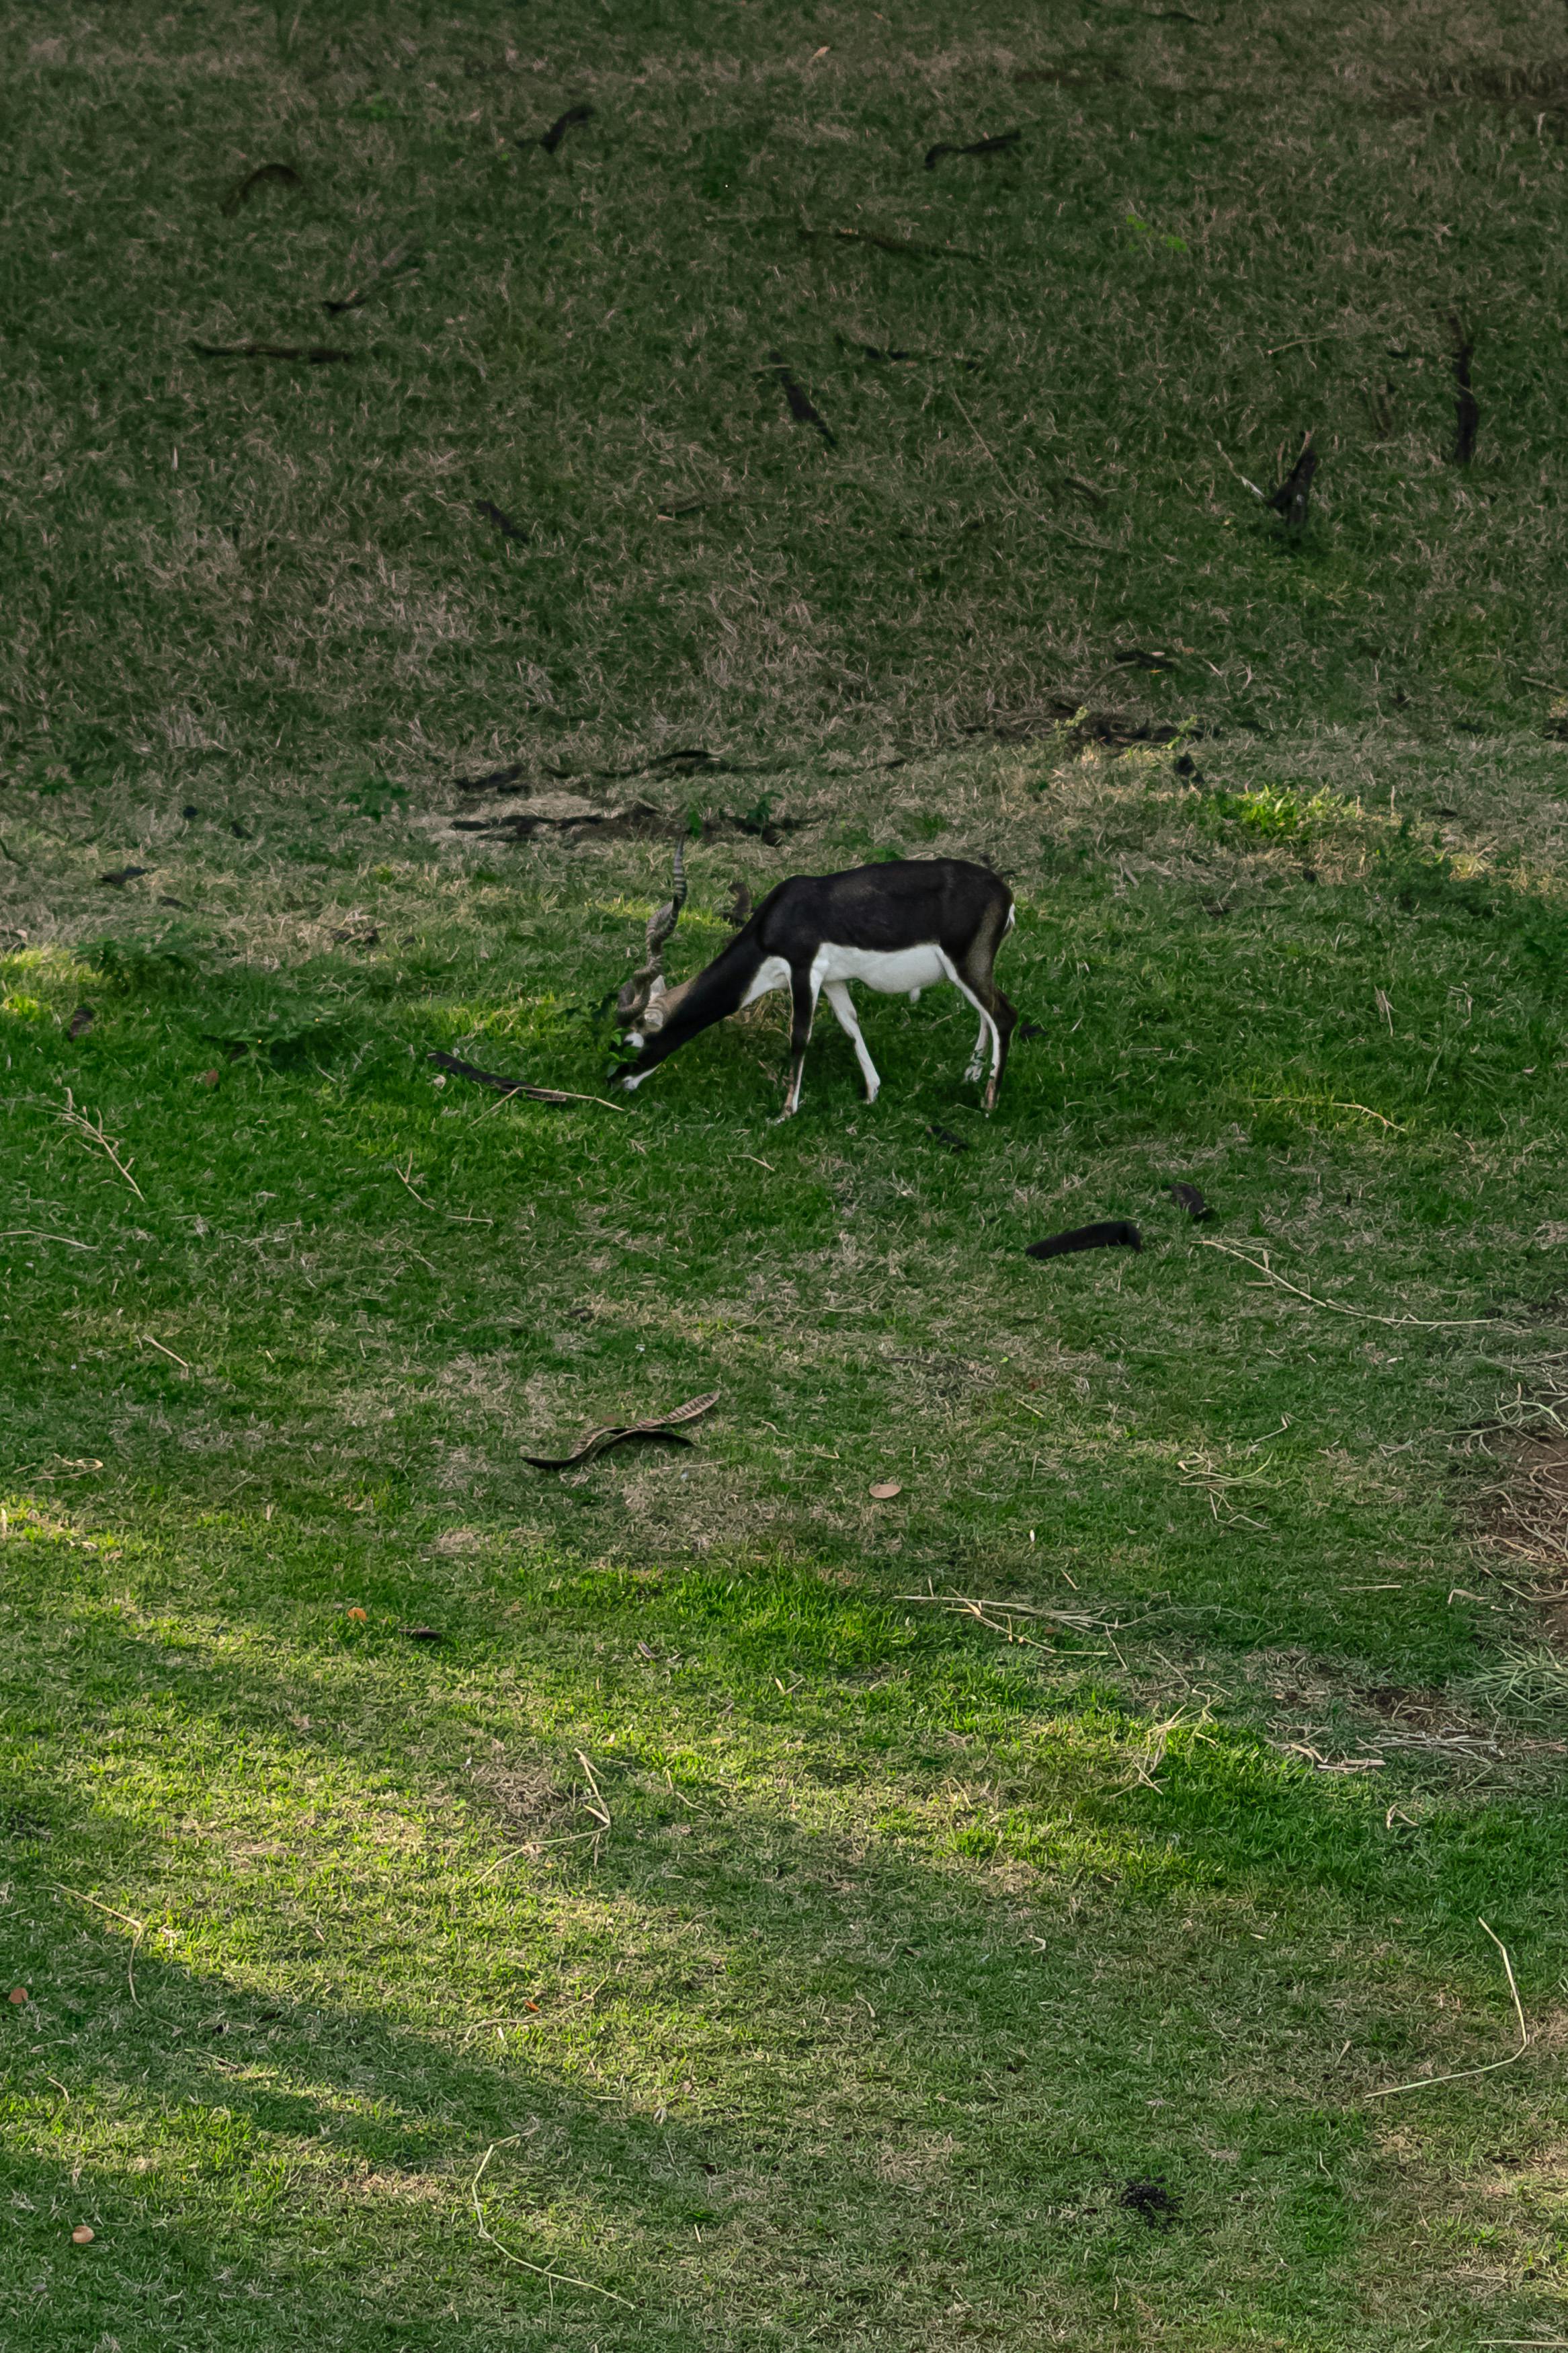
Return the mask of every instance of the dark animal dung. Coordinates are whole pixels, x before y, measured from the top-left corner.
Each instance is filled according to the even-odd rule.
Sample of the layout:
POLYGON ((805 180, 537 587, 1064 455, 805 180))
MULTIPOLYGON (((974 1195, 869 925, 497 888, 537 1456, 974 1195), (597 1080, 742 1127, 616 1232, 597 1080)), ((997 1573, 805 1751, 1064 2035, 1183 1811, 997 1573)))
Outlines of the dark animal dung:
POLYGON ((199 818, 201 812, 198 807, 193 804, 186 804, 182 807, 181 814, 183 819, 188 822, 199 818))
POLYGON ((1127 2182, 1118 2197, 1118 2205, 1137 2214, 1152 2228, 1168 2224, 1180 2211, 1179 2200, 1160 2182, 1152 2179, 1133 2179, 1127 2182))
POLYGON ((1170 658, 1162 651, 1152 651, 1135 648, 1116 650, 1112 658, 1117 665, 1156 673, 1168 665, 1170 658))
POLYGON ((1105 1220, 1054 1235, 1026 1246, 1026 1254, 1035 1259, 1043 1260, 1090 1250, 1111 1247, 1126 1247, 1139 1252, 1142 1248, 1140 1231, 1136 1225, 1127 1220, 1105 1220))
POLYGON ((969 1141, 939 1124, 932 1123, 928 1125, 927 1134, 953 1152, 966 1152, 971 1148, 969 1141))
POLYGON ((304 181, 294 168, 285 164, 272 163, 258 167, 241 179, 223 199, 221 209, 226 216, 232 216, 248 201, 257 188, 266 185, 276 185, 297 189, 304 188, 304 181))
POLYGON ((792 416, 796 421, 808 424, 817 431, 830 448, 837 448, 837 438, 784 359, 776 351, 769 351, 770 368, 783 390, 792 416))
POLYGON ((112 871, 100 875, 99 880, 101 884, 121 887, 146 874, 150 870, 139 865, 128 864, 121 869, 112 871))
POLYGON ((476 511, 481 517, 494 525, 507 538, 517 541, 524 541, 529 535, 528 531, 515 522, 505 512, 488 499, 476 500, 476 511))
POLYGON ((1310 432, 1305 438, 1301 452, 1290 474, 1273 493, 1268 503, 1285 517, 1288 527, 1298 532, 1303 528, 1307 518, 1313 478, 1317 464, 1317 455, 1311 445, 1311 436, 1310 432))
POLYGON ((1020 1022, 1015 1033, 1014 1043, 1028 1042, 1047 1035, 1045 1026, 1031 1019, 1020 1022))
POLYGON ((1194 1222, 1207 1221, 1215 1213, 1197 1187, 1182 1180, 1168 1183, 1163 1188, 1177 1207, 1184 1210, 1194 1222))
POLYGON ((74 1012, 68 1026, 68 1036, 73 1039, 79 1038, 90 1029, 96 1018, 95 1008, 89 1004, 81 1004, 74 1012))
POLYGON ((967 144, 937 143, 928 150, 925 159, 925 168, 929 171, 934 170, 939 162, 949 156, 984 156, 1011 152, 1018 146, 1022 137, 1021 131, 1015 129, 1008 132, 967 144))
MULTIPOLYGON (((580 101, 565 111, 538 140, 537 143, 548 153, 554 153, 569 130, 594 119, 595 111, 593 105, 586 101, 580 101)), ((519 145, 530 142, 519 141, 519 145)))
POLYGON ((426 1626, 398 1627, 397 1632, 406 1639, 418 1642, 430 1643, 439 1642, 443 1639, 438 1630, 426 1626))

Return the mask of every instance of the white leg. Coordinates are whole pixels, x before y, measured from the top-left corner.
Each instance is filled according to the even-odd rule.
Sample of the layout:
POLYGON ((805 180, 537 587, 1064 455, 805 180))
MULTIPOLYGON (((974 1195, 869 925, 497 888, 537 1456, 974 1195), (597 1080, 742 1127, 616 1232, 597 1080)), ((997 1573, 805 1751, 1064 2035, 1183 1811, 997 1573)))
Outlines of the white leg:
POLYGON ((991 1041, 991 1077, 994 1085, 1000 1067, 1001 1052, 1000 1032, 993 1018, 967 985, 951 961, 944 955, 942 959, 946 976, 976 1010, 980 1019, 980 1034, 965 1078, 977 1082, 981 1074, 981 1060, 987 1034, 991 1041))
POLYGON ((839 1023, 851 1040, 866 1086, 868 1103, 875 1102, 879 1090, 880 1081, 865 1043, 852 1000, 846 983, 833 980, 826 985, 825 994, 839 1023))
POLYGON ((983 1073, 984 1058, 990 1026, 986 1018, 983 1016, 972 1056, 964 1074, 967 1082, 978 1082, 983 1073))

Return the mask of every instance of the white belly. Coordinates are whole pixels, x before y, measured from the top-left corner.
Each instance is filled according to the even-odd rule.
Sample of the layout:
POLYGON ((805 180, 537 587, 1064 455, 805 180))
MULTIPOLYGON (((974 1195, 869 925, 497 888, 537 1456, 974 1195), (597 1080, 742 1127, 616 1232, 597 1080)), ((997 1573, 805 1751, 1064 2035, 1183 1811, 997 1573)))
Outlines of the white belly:
POLYGON ((858 981, 882 994, 909 993, 936 984, 949 977, 948 965, 940 947, 933 942, 894 951, 879 951, 824 942, 814 959, 811 975, 815 992, 829 982, 858 981))

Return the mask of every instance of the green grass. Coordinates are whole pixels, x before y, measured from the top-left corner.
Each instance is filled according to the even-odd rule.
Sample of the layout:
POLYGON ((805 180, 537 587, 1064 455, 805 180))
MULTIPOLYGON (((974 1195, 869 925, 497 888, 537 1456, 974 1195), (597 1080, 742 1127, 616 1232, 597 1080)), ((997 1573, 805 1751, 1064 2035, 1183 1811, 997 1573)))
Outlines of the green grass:
POLYGON ((6 648, 0 666, 0 1970, 3 2338, 51 2353, 1032 2348, 1394 2353, 1564 2337, 1562 1494, 1536 1436, 1561 1427, 1568 841, 1561 773, 1563 27, 1540 12, 1333 8, 798 11, 635 5, 606 12, 189 8, 14 18, 5 33, 6 648), (818 1029, 799 1119, 776 1127, 785 1044, 776 1001, 692 1045, 630 1103, 503 1103, 432 1070, 431 1048, 591 1097, 605 1079, 605 999, 631 967, 678 829, 702 818, 672 975, 716 950, 731 887, 902 853, 986 857, 1018 897, 1001 979, 1032 1022, 990 1121, 962 1082, 971 1018, 940 995, 862 1008, 885 1092, 868 1110, 837 1029, 818 1029), (542 1475, 523 1458, 715 1388, 695 1438, 542 1475), (556 784, 648 808, 629 835, 511 837, 556 784), (1238 477, 1270 486, 1310 424, 1323 456, 1310 526, 1293 546, 1238 477), (1144 1250, 1035 1263, 1026 1241, 1101 1216, 1137 1220, 1144 1250), (1479 458, 1452 467, 1451 311, 1475 339, 1479 458), (193 341, 344 347, 342 364, 202 361, 193 341), (1016 154, 922 165, 926 147, 1017 127, 1016 154), (771 352, 808 388, 837 445, 790 418, 771 352), (551 155, 520 143, 582 97, 596 109, 551 155), (519 762, 521 792, 456 793, 453 778, 519 762), (405 241, 363 309, 321 311, 405 241), (1181 1176, 1215 1205, 1194 1227, 1163 1190, 1181 1176))
MULTIPOLYGON (((842 1039, 818 1035, 800 1119, 774 1128, 784 1040, 769 1008, 692 1047, 627 1109, 498 1103, 429 1070, 432 1044, 585 1092, 605 1068, 590 1012, 635 945, 665 851, 625 843, 456 856, 398 815, 331 826, 279 804, 249 828, 142 818, 147 880, 4 967, 10 1278, 6 1966, 31 1998, 10 2010, 11 2326, 39 2344, 866 2345, 971 2341, 1384 2348, 1542 2332, 1561 2313, 1550 2062, 1377 2102, 1380 2086, 1501 2056, 1512 2013, 1482 1916, 1510 1947, 1533 2029, 1548 2038, 1563 1996, 1560 1721, 1522 1610, 1466 1528, 1483 1476, 1459 1446, 1555 1350, 1564 912, 1541 864, 1553 805, 1515 757, 1510 835, 1483 859, 1329 791, 1301 746, 1270 786, 1221 753, 1197 792, 1151 754, 967 757, 851 799, 784 780, 806 831, 739 860, 751 880, 899 845, 933 808, 963 812, 932 848, 1012 846, 1019 912, 1007 986, 1046 1034, 1020 1049, 990 1123, 958 1080, 969 1029, 939 998, 868 1009, 886 1092, 868 1113, 842 1039), (542 1476, 521 1457, 717 1387, 699 1442, 542 1476), (1143 1254, 1032 1265, 1024 1240, 1104 1213, 1142 1222, 1143 1254), (1194 1229, 1160 1190, 1196 1176, 1220 1215, 1194 1229), (1117 2202, 1147 2178, 1178 2201, 1163 2228, 1117 2202), (919 1594, 995 1603, 982 1623, 919 1594)), ((101 850, 50 843, 58 801, 14 839, 26 888, 65 910, 101 850)), ((697 846, 679 970, 712 944, 737 853, 697 846)), ((1391 768, 1396 800, 1496 796, 1489 754, 1391 768)))

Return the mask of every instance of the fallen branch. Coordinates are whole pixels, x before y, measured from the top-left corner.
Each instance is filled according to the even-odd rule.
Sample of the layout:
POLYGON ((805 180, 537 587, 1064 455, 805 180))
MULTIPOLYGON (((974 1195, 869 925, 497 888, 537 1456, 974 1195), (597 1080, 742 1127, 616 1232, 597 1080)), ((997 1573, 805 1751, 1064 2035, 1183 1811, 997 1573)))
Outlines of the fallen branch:
POLYGON ((203 358, 224 359, 303 361, 315 364, 352 362, 360 355, 342 349, 316 345, 279 345, 258 343, 222 346, 193 342, 189 348, 203 358))
POLYGON ((1516 2063, 1525 2053, 1531 2040, 1508 1948, 1479 1915, 1479 1924, 1500 1953, 1519 2027, 1521 2040, 1518 2049, 1498 2061, 1435 2076, 1416 2079, 1372 2092, 1365 2095, 1372 2100, 1488 2073, 1516 2063))
POLYGON ((589 1103, 623 1111, 629 1108, 603 1097, 580 1094, 531 1085, 488 1071, 439 1050, 431 1050, 426 1060, 447 1071, 496 1090, 503 1094, 518 1094, 532 1100, 558 1105, 572 1103, 589 1103))

